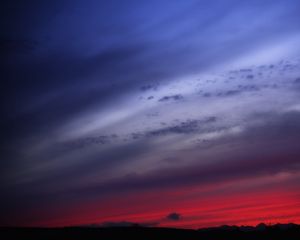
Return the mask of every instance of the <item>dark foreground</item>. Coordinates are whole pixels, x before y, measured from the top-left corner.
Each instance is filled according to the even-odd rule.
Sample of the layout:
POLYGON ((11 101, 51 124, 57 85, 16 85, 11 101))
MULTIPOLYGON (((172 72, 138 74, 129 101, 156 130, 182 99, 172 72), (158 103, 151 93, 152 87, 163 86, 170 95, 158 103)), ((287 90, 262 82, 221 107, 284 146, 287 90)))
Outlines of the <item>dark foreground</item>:
POLYGON ((62 239, 66 240, 71 239, 80 239, 84 240, 95 239, 115 240, 122 239, 126 240, 133 239, 139 239, 143 240, 150 239, 159 239, 170 240, 183 239, 181 240, 197 239, 202 240, 211 239, 215 240, 220 239, 231 239, 229 240, 241 239, 245 240, 249 239, 268 240, 266 239, 300 240, 300 225, 290 224, 286 225, 276 224, 278 225, 268 226, 262 225, 255 227, 245 227, 225 226, 217 228, 213 228, 196 230, 188 230, 165 228, 149 228, 134 226, 136 227, 122 227, 100 228, 73 227, 61 228, 0 228, 1 234, 0 239, 10 240, 11 239, 33 239, 56 239, 54 240, 62 239))

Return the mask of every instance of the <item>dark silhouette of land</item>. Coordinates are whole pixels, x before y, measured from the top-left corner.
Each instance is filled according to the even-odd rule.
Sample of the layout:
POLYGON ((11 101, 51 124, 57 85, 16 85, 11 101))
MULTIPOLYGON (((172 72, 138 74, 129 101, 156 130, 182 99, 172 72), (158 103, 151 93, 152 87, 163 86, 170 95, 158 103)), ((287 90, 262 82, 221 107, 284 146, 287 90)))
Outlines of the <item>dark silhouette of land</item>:
POLYGON ((245 226, 238 227, 236 226, 224 226, 213 228, 208 228, 195 230, 167 228, 147 227, 138 226, 126 227, 76 227, 54 228, 14 228, 10 227, 0 228, 1 233, 0 238, 3 239, 29 239, 33 240, 38 239, 62 239, 67 240, 80 239, 84 240, 95 239, 115 240, 122 239, 126 240, 133 239, 139 239, 143 240, 152 239, 177 240, 188 240, 193 239, 204 240, 208 239, 209 240, 228 239, 233 240, 237 239, 246 240, 250 239, 267 240, 281 239, 284 240, 300 240, 300 225, 292 224, 278 224, 267 226, 263 224, 260 224, 255 227, 245 226))

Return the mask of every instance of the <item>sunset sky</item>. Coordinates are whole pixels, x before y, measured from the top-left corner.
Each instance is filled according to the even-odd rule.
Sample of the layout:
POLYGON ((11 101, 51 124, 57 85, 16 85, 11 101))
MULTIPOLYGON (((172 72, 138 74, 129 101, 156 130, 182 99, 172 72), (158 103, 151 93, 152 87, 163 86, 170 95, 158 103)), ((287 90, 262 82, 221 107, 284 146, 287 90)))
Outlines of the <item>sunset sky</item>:
POLYGON ((300 0, 294 0, 150 0, 108 0, 104 1, 90 0, 17 1, 18 0, 0 2, 0 60, 1 64, 0 173, 0 226, 125 226, 135 223, 147 226, 195 228, 224 225, 255 225, 259 223, 300 223, 300 0))

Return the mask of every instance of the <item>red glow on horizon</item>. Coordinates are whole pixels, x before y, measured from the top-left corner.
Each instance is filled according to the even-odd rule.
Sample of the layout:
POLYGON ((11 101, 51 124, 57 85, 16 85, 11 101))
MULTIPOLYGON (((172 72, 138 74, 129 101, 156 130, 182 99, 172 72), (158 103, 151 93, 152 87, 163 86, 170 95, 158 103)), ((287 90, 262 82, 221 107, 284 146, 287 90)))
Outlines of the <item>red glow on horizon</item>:
POLYGON ((213 191, 202 191, 202 188, 194 187, 181 188, 174 191, 157 191, 147 192, 143 194, 134 194, 114 197, 99 201, 94 201, 80 205, 79 208, 77 203, 71 204, 60 211, 46 212, 49 216, 42 221, 39 219, 26 222, 25 226, 42 226, 53 227, 79 225, 98 224, 105 222, 121 222, 123 221, 143 224, 154 223, 159 223, 154 226, 164 227, 187 228, 199 228, 226 225, 249 225, 254 226, 262 222, 268 224, 283 223, 287 223, 291 222, 300 224, 300 191, 293 189, 287 189, 278 186, 259 190, 257 188, 243 191, 234 191, 227 186, 227 188, 219 188, 213 187, 213 191), (182 216, 180 220, 176 221, 167 219, 166 216, 172 212, 177 212, 182 216))

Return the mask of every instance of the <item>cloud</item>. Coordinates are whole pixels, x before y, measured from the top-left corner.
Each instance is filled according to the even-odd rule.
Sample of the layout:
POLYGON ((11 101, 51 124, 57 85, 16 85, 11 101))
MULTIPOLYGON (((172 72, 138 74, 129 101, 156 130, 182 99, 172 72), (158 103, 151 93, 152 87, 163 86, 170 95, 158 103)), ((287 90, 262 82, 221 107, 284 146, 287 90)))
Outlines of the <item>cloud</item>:
POLYGON ((169 220, 176 221, 178 221, 183 217, 181 215, 175 212, 169 214, 165 217, 169 220))
POLYGON ((219 96, 223 96, 227 97, 236 95, 241 93, 241 91, 237 90, 229 90, 225 92, 221 92, 216 95, 219 96))
POLYGON ((183 98, 183 96, 179 94, 175 94, 177 95, 165 96, 163 97, 158 100, 158 101, 163 102, 172 100, 175 101, 182 100, 183 98))
POLYGON ((212 94, 210 93, 204 93, 203 96, 204 97, 208 98, 212 96, 212 94))
POLYGON ((260 89, 260 87, 256 85, 251 84, 247 84, 245 85, 238 85, 238 89, 242 91, 259 91, 260 89))
MULTIPOLYGON (((153 170, 142 174, 135 174, 130 176, 126 176, 102 183, 93 187, 90 186, 82 190, 91 193, 111 191, 138 191, 148 189, 156 189, 177 187, 189 185, 196 185, 198 186, 209 183, 216 183, 248 178, 255 178, 259 176, 265 176, 274 175, 283 172, 288 172, 299 171, 298 161, 300 154, 298 150, 297 139, 300 139, 300 114, 295 112, 278 115, 273 113, 271 114, 262 115, 265 123, 252 126, 242 133, 238 135, 226 136, 216 140, 207 150, 212 155, 206 155, 206 164, 196 162, 185 167, 180 166, 153 170), (234 149, 230 148, 227 143, 236 144, 234 149), (224 149, 224 152, 214 152, 219 148, 224 149)), ((202 148, 196 147, 194 151, 198 159, 201 157, 202 148)), ((188 157, 177 153, 177 157, 182 158, 188 157)), ((190 149, 190 154, 194 150, 190 149)))
POLYGON ((175 125, 147 132, 146 135, 149 136, 153 136, 169 134, 186 134, 195 133, 201 129, 207 127, 207 125, 214 123, 217 121, 217 117, 211 116, 213 117, 209 117, 202 119, 198 120, 192 119, 194 120, 187 120, 179 123, 175 125))
POLYGON ((216 94, 219 97, 229 97, 241 94, 245 92, 253 92, 261 90, 259 89, 261 88, 255 85, 238 85, 238 88, 233 90, 223 91, 225 92, 220 92, 216 94))
POLYGON ((114 134, 110 135, 104 135, 93 137, 88 137, 80 139, 70 141, 63 143, 65 146, 67 148, 71 150, 71 149, 75 149, 82 148, 95 145, 103 145, 111 143, 117 139, 118 139, 118 135, 114 134))
POLYGON ((278 173, 284 171, 297 171, 299 117, 294 113, 280 115, 282 109, 297 103, 298 99, 288 88, 288 79, 295 80, 299 63, 283 61, 281 65, 267 62, 263 59, 279 60, 271 47, 288 43, 283 55, 289 58, 291 50, 297 52, 299 28, 298 2, 289 0, 281 2, 255 0, 247 4, 237 0, 221 1, 183 1, 179 2, 154 0, 151 4, 144 1, 133 1, 127 4, 113 1, 105 4, 101 1, 81 2, 55 1, 50 4, 38 1, 1 3, 0 12, 1 26, 0 51, 4 57, 0 96, 3 107, 1 111, 0 128, 2 136, 0 150, 4 160, 0 162, 1 178, 0 189, 7 194, 7 213, 21 198, 25 206, 58 201, 66 204, 77 196, 79 200, 123 192, 138 191, 217 182, 278 173), (235 72, 226 75, 209 73, 220 71, 232 62, 238 62, 235 72), (254 60, 250 67, 240 66, 243 58, 254 60), (243 129, 235 134, 226 133, 225 129, 243 129), (198 81, 189 81, 195 74, 200 76, 198 81), (203 97, 195 96, 194 91, 201 92, 203 97), (174 159, 176 155, 176 161, 165 161, 160 159, 174 159), (264 62, 261 68, 255 68, 260 62, 264 62), (265 52, 261 55, 261 49, 272 49, 265 52), (294 39, 294 43, 289 43, 289 39, 294 39))
POLYGON ((142 92, 143 90, 143 92, 151 90, 156 91, 158 88, 158 84, 147 84, 149 85, 145 85, 141 87, 140 88, 142 92))
POLYGON ((183 122, 182 122, 173 126, 171 126, 155 130, 151 131, 145 134, 148 136, 156 136, 168 134, 186 134, 193 133, 199 129, 201 122, 201 120, 188 120, 183 122))
POLYGON ((208 117, 200 119, 188 119, 188 120, 173 124, 170 124, 170 126, 168 126, 144 132, 141 132, 131 133, 131 137, 134 139, 157 137, 166 135, 171 134, 195 134, 201 130, 202 129, 206 129, 210 126, 217 121, 217 117, 213 116, 209 117, 208 117))

